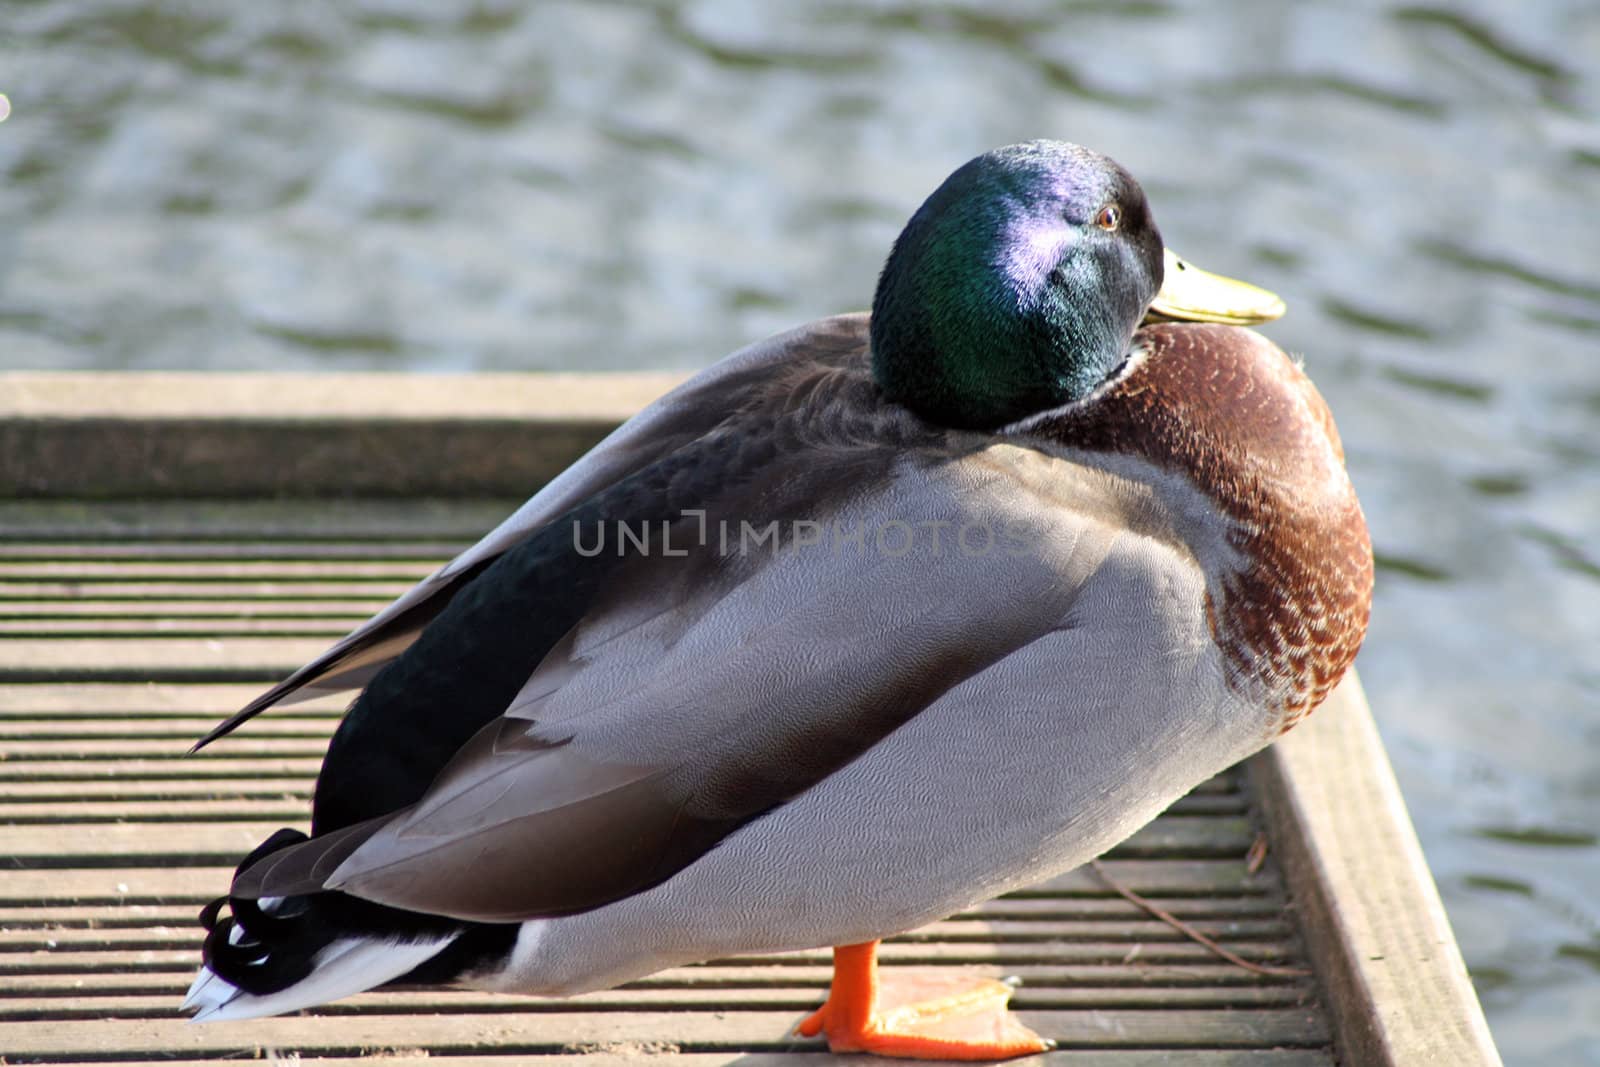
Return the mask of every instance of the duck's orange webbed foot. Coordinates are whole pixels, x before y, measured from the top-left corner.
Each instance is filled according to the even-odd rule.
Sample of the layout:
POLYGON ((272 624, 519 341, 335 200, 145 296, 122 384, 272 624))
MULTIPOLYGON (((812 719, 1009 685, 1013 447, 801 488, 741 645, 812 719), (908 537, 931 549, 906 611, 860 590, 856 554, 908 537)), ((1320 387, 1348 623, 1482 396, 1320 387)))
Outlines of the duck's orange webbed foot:
POLYGON ((1006 1009, 1014 987, 1002 981, 959 974, 891 973, 880 978, 876 959, 877 941, 834 948, 834 980, 826 1003, 800 1023, 796 1032, 805 1037, 824 1033, 834 1053, 863 1052, 892 1057, 937 1060, 991 1061, 1044 1052, 1056 1046, 1026 1027, 1006 1009))

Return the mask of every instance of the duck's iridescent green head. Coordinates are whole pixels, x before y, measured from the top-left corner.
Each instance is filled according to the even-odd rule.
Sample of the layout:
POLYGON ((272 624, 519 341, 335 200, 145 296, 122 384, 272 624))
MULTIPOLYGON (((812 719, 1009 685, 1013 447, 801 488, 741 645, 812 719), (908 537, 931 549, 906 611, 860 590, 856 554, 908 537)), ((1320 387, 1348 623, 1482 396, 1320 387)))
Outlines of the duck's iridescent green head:
POLYGON ((874 375, 888 397, 943 425, 990 429, 1086 396, 1125 360, 1132 336, 1163 280, 1163 246, 1138 183, 1114 161, 1075 144, 1041 140, 1005 147, 977 157, 953 173, 916 212, 896 242, 879 280, 870 324, 874 375))

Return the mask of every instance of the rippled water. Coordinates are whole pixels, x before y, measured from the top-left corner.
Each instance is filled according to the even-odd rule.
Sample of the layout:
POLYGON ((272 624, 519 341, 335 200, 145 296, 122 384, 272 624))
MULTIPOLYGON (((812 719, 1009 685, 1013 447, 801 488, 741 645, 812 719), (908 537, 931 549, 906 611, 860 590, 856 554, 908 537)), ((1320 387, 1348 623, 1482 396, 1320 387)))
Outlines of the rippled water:
POLYGON ((1116 156, 1145 181, 1169 244, 1201 263, 1278 289, 1292 313, 1267 332, 1304 357, 1338 415, 1380 555, 1377 613, 1361 666, 1425 846, 1509 1064, 1600 1064, 1600 128, 1600 7, 1591 0, 1406 4, 1337 0, 1009 2, 514 4, 504 0, 366 0, 342 3, 7 2, 0 10, 0 88, 14 106, 0 138, 0 367, 384 369, 695 367, 772 329, 866 303, 885 248, 910 210, 954 166, 987 146, 1044 135, 1079 140, 1116 156))

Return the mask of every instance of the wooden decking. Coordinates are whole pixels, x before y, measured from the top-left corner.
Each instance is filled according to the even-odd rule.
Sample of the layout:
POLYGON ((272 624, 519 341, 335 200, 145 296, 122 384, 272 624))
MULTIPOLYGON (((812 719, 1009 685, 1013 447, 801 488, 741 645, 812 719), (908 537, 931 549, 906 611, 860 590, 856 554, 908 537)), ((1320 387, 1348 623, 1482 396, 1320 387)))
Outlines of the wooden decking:
MULTIPOLYGON (((428 418, 430 382, 377 413, 351 409, 291 427, 215 403, 167 420, 107 401, 74 459, 70 421, 48 403, 0 408, 1 476, 16 499, 0 505, 0 1063, 131 1063, 286 1057, 330 1063, 370 1056, 471 1066, 535 1055, 551 1067, 662 1060, 662 1067, 813 1067, 827 1059, 819 1044, 788 1037, 789 1027, 820 1000, 828 978, 826 952, 727 960, 665 973, 621 990, 557 1002, 456 992, 372 993, 289 1018, 189 1026, 175 1010, 198 961, 196 910, 225 887, 232 862, 275 828, 304 823, 310 786, 340 704, 326 700, 273 712, 194 758, 183 755, 197 734, 351 627, 488 528, 517 503, 511 498, 413 499, 402 494, 417 461, 379 460, 410 427, 449 438, 454 419, 477 426, 477 444, 456 446, 476 488, 506 492, 530 470, 556 469, 618 416, 597 403, 547 436, 507 418, 474 422, 475 401, 428 418), (372 472, 363 489, 390 499, 263 498, 292 484, 311 494, 339 484, 339 469, 353 462, 372 472), (104 470, 135 457, 199 456, 192 470, 154 469, 124 478, 145 500, 120 499, 104 470), (509 438, 532 445, 509 476, 491 457, 509 438), (205 461, 220 448, 255 461, 231 483, 227 465, 205 461)), ((1358 692, 1347 685, 1281 748, 1207 783, 1106 858, 1107 872, 1252 961, 1314 972, 1308 977, 1257 974, 1227 963, 1121 899, 1087 869, 897 939, 884 949, 885 965, 979 966, 1025 979, 1015 1003, 1030 1024, 1062 1044, 1049 1061, 1098 1067, 1497 1062, 1358 692), (1270 845, 1258 870, 1246 858, 1263 832, 1270 845)))

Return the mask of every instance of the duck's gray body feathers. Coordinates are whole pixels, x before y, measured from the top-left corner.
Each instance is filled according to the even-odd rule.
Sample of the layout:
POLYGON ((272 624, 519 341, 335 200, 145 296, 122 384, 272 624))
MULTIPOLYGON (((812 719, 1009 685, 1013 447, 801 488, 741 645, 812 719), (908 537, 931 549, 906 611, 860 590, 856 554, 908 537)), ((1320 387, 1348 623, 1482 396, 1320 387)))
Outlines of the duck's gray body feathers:
POLYGON ((464 979, 494 989, 560 994, 605 987, 671 965, 723 955, 859 942, 902 931, 1085 861, 1134 831, 1195 783, 1265 744, 1276 728, 1270 681, 1245 677, 1220 647, 1214 600, 1245 559, 1237 522, 1188 476, 1131 455, 1088 451, 1022 426, 998 436, 937 429, 881 399, 869 377, 865 316, 846 316, 786 334, 731 357, 633 420, 481 542, 298 677, 325 686, 351 663, 379 664, 405 650, 407 618, 429 620, 466 584, 495 577, 482 567, 555 524, 573 524, 574 568, 618 550, 619 531, 584 524, 648 517, 649 550, 634 535, 567 635, 546 652, 521 689, 410 807, 264 857, 234 884, 237 897, 271 897, 331 890, 398 908, 474 921, 524 922, 510 960, 464 979), (636 507, 641 493, 671 509, 636 507), (613 494, 620 512, 590 505, 613 494))
MULTIPOLYGON (((1133 832, 1204 775, 1217 771, 1265 743, 1268 723, 1226 684, 1225 665, 1204 626, 1204 584, 1190 557, 1170 543, 1120 534, 1110 525, 1088 523, 1053 531, 1043 567, 999 568, 939 591, 951 616, 1011 620, 987 635, 960 628, 956 638, 1007 644, 1011 650, 960 681, 846 766, 737 831, 665 883, 590 912, 527 923, 508 969, 485 980, 492 988, 563 994, 605 987, 676 964, 723 955, 861 942, 918 926, 1083 862, 1133 832)), ((900 559, 901 566, 840 577, 877 608, 840 636, 879 649, 884 640, 946 637, 936 614, 920 632, 894 624, 937 584, 941 561, 930 549, 900 559)), ((828 626, 827 601, 847 584, 811 594, 774 576, 773 597, 795 599, 828 626)), ((777 703, 791 721, 825 720, 834 708, 777 703)), ((1117 496, 1114 483, 1085 472, 1082 499, 1117 496)), ((757 684, 779 686, 796 658, 777 655, 757 684)), ((938 673, 940 651, 910 658, 911 668, 938 673)), ((774 689, 756 689, 756 707, 768 706, 774 689)), ((863 519, 904 512, 863 509, 863 519)))

